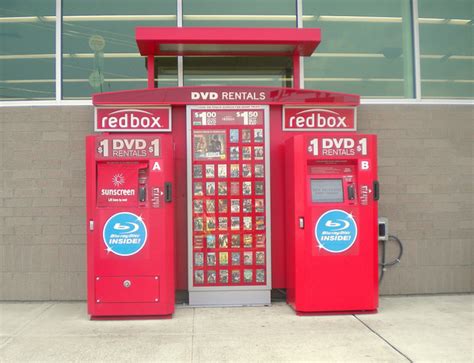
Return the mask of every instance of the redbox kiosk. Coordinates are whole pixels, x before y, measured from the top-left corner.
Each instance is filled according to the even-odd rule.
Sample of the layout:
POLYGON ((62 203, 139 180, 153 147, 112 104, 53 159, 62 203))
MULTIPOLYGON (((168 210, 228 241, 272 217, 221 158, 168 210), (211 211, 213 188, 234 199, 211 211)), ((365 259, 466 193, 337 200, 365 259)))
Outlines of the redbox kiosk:
POLYGON ((87 237, 88 289, 88 312, 94 318, 124 316, 170 316, 174 311, 175 294, 174 273, 174 209, 172 196, 173 176, 173 146, 171 134, 108 134, 86 137, 87 211, 88 230, 87 237))
POLYGON ((296 136, 286 142, 286 212, 288 225, 287 232, 287 302, 299 313, 366 311, 376 311, 378 304, 377 221, 378 217, 377 208, 379 193, 377 178, 376 136, 351 133, 313 133, 296 136))
MULTIPOLYGON (((136 38, 140 53, 147 57, 148 88, 92 95, 96 113, 95 131, 114 134, 92 137, 88 141, 88 188, 89 254, 89 308, 92 315, 145 315, 172 312, 173 289, 189 291, 189 305, 266 305, 271 303, 271 289, 288 289, 292 297, 303 285, 297 285, 287 270, 295 270, 294 258, 287 263, 287 230, 293 228, 299 215, 311 222, 300 210, 305 204, 298 204, 298 213, 288 218, 285 211, 293 211, 301 196, 292 193, 308 193, 303 182, 309 155, 294 150, 292 159, 303 164, 285 164, 285 141, 299 134, 313 135, 316 131, 347 133, 356 129, 356 107, 360 102, 359 96, 322 90, 300 89, 300 57, 312 55, 320 40, 319 29, 193 28, 136 28, 136 38), (284 56, 293 58, 293 88, 266 86, 188 86, 157 88, 155 65, 158 56, 190 56, 194 55, 284 56), (137 224, 137 239, 144 240, 139 233, 146 228, 147 238, 143 248, 126 257, 108 250, 107 241, 111 238, 120 238, 122 229, 135 228, 137 224), (115 187, 108 185, 118 167, 124 168, 123 176, 135 181, 128 189, 137 190, 138 201, 128 192, 111 192, 115 187), (170 204, 160 194, 167 191, 165 182, 172 181, 172 169, 177 177, 173 189, 175 197, 170 204), (106 189, 105 195, 121 201, 104 205, 98 188, 106 189), (146 200, 141 202, 141 175, 147 175, 146 200), (285 186, 285 177, 293 177, 293 187, 285 186), (169 137, 174 141, 174 160, 171 156, 169 137), (172 253, 173 230, 176 241, 176 255, 172 253), (118 133, 134 131, 140 134, 122 136, 118 133), (155 155, 155 145, 159 145, 160 155, 155 155), (144 226, 132 219, 143 219, 144 226), (158 137, 160 131, 170 133, 158 137)), ((370 161, 370 171, 364 171, 357 165, 358 155, 344 157, 354 175, 353 187, 365 185, 365 175, 374 175, 376 169, 372 139, 367 137, 367 153, 361 161, 370 161)), ((371 259, 365 257, 360 276, 365 279, 368 271, 376 271, 375 249, 371 259)), ((354 189, 359 216, 364 211, 363 192, 368 199, 369 191, 354 189)), ((358 237, 353 247, 339 255, 366 253, 358 237)), ((312 270, 307 267, 307 288, 312 287, 312 270)), ((329 263, 328 269, 320 272, 331 275, 335 268, 329 263)), ((308 291, 306 299, 321 298, 308 291)), ((339 305, 332 304, 329 310, 339 310, 339 305)), ((329 293, 329 302, 336 301, 329 293)), ((345 210, 342 202, 337 209, 345 210)), ((363 227, 359 226, 359 237, 363 227)))

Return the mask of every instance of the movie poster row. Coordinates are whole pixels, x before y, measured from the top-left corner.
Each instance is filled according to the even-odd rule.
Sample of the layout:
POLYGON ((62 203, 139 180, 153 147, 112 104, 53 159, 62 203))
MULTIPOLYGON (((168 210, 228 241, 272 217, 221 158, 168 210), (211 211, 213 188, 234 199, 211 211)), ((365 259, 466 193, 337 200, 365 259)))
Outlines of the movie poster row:
POLYGON ((228 234, 214 234, 210 233, 205 235, 194 235, 194 250, 200 250, 204 248, 211 249, 217 249, 215 248, 224 249, 240 249, 241 247, 246 248, 253 248, 255 241, 255 248, 265 248, 265 235, 260 233, 253 234, 245 233, 241 236, 240 234, 230 234, 230 238, 228 234))
POLYGON ((193 182, 193 196, 216 196, 214 195, 222 196, 239 196, 237 195, 250 196, 254 195, 257 196, 264 196, 264 181, 258 181, 254 182, 250 181, 238 182, 231 182, 229 183, 225 181, 219 182, 193 182))
MULTIPOLYGON (((193 199, 193 214, 201 214, 228 213, 230 210, 230 213, 262 213, 265 211, 263 198, 257 198, 253 200, 250 198, 239 199, 241 198, 233 198, 229 199, 217 199, 217 203, 215 199, 193 199)), ((229 220, 221 220, 222 224, 227 223, 229 220)))
POLYGON ((230 229, 232 231, 240 231, 238 230, 250 231, 254 230, 261 231, 265 229, 265 216, 242 216, 221 217, 209 216, 204 217, 194 217, 193 222, 193 229, 195 232, 212 231, 218 230, 222 231, 226 231, 230 229))
MULTIPOLYGON (((227 139, 226 130, 200 130, 193 132, 193 140, 194 160, 227 160, 227 139)), ((255 160, 263 160, 263 146, 253 146, 253 153, 251 146, 241 146, 242 155, 239 146, 234 144, 251 144, 253 135, 253 143, 258 144, 263 143, 263 129, 260 128, 256 129, 229 129, 230 160, 239 160, 241 156, 243 160, 252 160, 252 154, 255 160)))
POLYGON ((205 270, 194 270, 194 281, 196 285, 205 284, 228 284, 253 283, 265 283, 265 269, 255 269, 231 270, 205 270))
POLYGON ((264 164, 258 163, 254 164, 244 163, 242 164, 230 164, 230 167, 226 164, 206 164, 202 165, 202 164, 193 165, 193 179, 200 179, 204 177, 209 179, 212 178, 238 178, 242 176, 244 178, 248 178, 252 177, 259 178, 264 178, 264 164))
POLYGON ((234 252, 220 251, 218 252, 194 252, 194 265, 199 267, 206 266, 211 267, 219 265, 220 266, 240 266, 242 263, 244 266, 253 265, 265 265, 265 251, 257 251, 234 252))

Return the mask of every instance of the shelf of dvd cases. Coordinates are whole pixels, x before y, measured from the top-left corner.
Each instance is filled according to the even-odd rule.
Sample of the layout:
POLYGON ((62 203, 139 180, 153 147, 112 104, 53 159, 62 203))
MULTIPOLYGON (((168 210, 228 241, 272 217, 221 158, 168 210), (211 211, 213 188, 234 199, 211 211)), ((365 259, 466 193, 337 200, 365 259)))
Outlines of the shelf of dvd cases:
POLYGON ((265 285, 266 281, 265 184, 265 165, 263 115, 262 111, 261 121, 254 124, 240 124, 193 125, 191 130, 193 147, 192 164, 192 200, 193 286, 234 286, 265 285))

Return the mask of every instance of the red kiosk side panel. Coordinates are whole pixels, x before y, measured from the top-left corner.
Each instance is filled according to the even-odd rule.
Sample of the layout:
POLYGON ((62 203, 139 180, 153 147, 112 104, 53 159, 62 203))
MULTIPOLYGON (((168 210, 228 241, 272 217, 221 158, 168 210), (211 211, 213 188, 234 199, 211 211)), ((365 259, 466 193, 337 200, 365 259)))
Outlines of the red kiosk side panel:
POLYGON ((376 140, 375 135, 339 134, 315 134, 303 136, 298 136, 286 143, 288 172, 287 181, 287 201, 295 207, 286 213, 294 231, 287 230, 288 245, 287 272, 288 301, 298 313, 357 311, 375 311, 378 306, 377 224, 377 194, 375 188, 377 177, 376 140))

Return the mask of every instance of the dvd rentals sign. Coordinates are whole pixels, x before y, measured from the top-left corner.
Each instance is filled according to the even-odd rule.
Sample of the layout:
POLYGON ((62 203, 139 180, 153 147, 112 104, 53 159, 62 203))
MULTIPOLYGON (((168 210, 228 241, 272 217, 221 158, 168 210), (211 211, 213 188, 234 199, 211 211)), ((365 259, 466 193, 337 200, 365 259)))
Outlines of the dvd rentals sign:
POLYGON ((144 135, 140 135, 137 137, 129 135, 114 135, 113 137, 109 136, 102 136, 96 137, 96 157, 98 160, 111 159, 126 159, 149 158, 156 158, 160 157, 160 136, 144 135))
POLYGON ((360 155, 364 156, 368 155, 368 145, 367 138, 356 135, 349 137, 319 137, 308 140, 307 150, 310 155, 315 156, 322 156, 343 157, 360 155))
POLYGON ((95 115, 94 130, 97 132, 171 132, 171 107, 144 107, 122 108, 103 107, 95 109, 95 115))
POLYGON ((352 107, 329 108, 318 106, 313 107, 283 107, 283 131, 352 131, 356 131, 356 109, 352 107))

